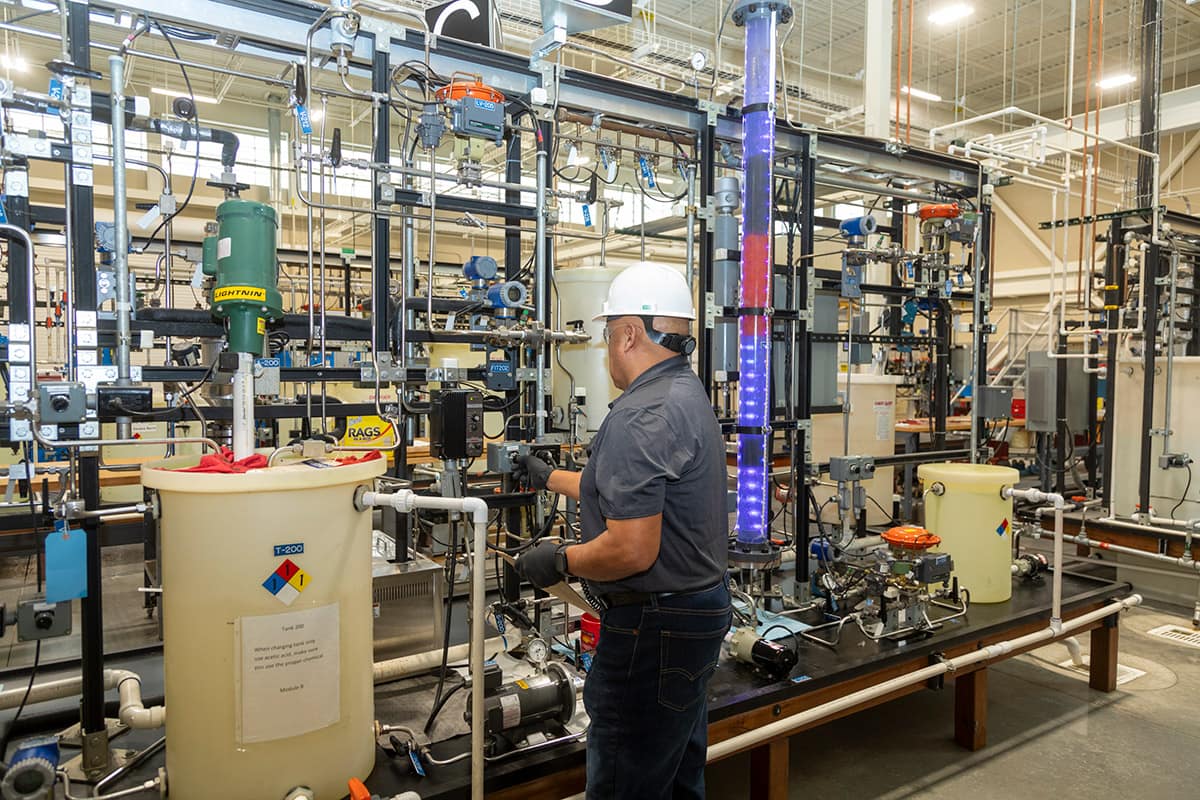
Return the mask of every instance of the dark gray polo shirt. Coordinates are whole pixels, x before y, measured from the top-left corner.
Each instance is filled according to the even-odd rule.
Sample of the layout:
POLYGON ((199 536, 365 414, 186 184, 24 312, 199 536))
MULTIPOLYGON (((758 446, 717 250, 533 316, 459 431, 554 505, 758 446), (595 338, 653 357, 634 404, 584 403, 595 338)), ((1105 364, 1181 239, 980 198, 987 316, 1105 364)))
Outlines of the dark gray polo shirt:
POLYGON ((700 589, 717 584, 726 572, 728 555, 727 477, 724 442, 707 394, 685 357, 676 355, 642 373, 610 407, 610 411, 593 440, 590 457, 581 477, 580 516, 583 542, 593 540, 607 528, 607 520, 624 520, 663 514, 659 556, 650 569, 617 582, 588 582, 599 595, 615 591, 672 592, 700 589))

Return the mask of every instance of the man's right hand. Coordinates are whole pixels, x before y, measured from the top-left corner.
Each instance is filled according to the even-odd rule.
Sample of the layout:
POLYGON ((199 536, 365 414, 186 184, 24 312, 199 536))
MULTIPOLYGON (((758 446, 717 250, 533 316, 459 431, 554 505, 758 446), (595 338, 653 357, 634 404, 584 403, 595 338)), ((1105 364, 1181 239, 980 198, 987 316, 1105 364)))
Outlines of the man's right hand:
POLYGON ((512 473, 514 480, 525 483, 536 490, 545 490, 551 475, 557 468, 537 454, 531 454, 518 459, 514 466, 512 473))

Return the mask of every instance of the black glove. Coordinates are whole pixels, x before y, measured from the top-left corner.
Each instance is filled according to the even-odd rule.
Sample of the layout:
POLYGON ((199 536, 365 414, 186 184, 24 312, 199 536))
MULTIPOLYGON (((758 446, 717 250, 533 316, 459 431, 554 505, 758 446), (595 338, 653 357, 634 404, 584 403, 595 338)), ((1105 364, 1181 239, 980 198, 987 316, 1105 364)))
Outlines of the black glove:
POLYGON ((515 565, 517 572, 526 580, 535 586, 544 589, 559 583, 567 577, 567 562, 565 550, 568 545, 564 543, 540 542, 531 549, 519 556, 515 565))
POLYGON ((525 483, 536 490, 543 490, 547 488, 547 484, 551 474, 557 468, 539 454, 530 454, 518 459, 514 465, 512 474, 515 481, 525 483))

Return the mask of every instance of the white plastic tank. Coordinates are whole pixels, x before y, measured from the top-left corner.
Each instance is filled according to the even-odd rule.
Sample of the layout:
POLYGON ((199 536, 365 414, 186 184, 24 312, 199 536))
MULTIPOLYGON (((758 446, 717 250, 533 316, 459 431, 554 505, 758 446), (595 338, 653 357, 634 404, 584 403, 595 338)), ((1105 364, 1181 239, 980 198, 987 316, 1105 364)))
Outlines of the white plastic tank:
POLYGON ((571 380, 564 369, 574 378, 577 395, 582 389, 587 398, 581 409, 587 415, 580 428, 589 431, 597 431, 609 411, 608 406, 620 393, 611 380, 608 370, 606 345, 603 340, 604 321, 593 321, 592 317, 601 312, 610 284, 621 269, 584 267, 556 271, 555 276, 563 323, 583 319, 586 331, 592 336, 591 341, 585 344, 566 344, 561 347, 561 365, 554 363, 554 407, 565 410, 568 404, 571 380))
POLYGON ((1013 468, 982 464, 940 463, 922 465, 917 468, 925 499, 925 527, 943 540, 939 551, 951 554, 960 586, 968 589, 971 603, 995 603, 1008 601, 1011 597, 1012 531, 1012 500, 1001 497, 1002 488, 1017 484, 1019 472, 1013 468), (939 495, 930 489, 939 483, 945 490, 939 495))
POLYGON ((143 467, 143 485, 157 490, 160 504, 165 697, 168 712, 166 758, 171 800, 258 800, 281 797, 298 785, 309 786, 318 798, 345 796, 347 778, 365 779, 373 768, 375 755, 372 655, 371 515, 354 510, 353 493, 385 470, 385 458, 342 466, 298 461, 242 474, 194 474, 170 470, 196 464, 198 456, 182 456, 143 467))

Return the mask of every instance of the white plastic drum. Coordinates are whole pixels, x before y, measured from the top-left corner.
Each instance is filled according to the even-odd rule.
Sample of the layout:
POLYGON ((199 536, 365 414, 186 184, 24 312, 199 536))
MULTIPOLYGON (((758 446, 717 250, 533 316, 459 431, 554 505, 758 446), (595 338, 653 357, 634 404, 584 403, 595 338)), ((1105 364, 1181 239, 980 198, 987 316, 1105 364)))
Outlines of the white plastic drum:
POLYGON ((168 712, 166 760, 171 800, 258 800, 282 797, 298 784, 310 787, 319 798, 345 796, 347 778, 367 778, 375 758, 372 658, 371 515, 354 510, 353 493, 385 470, 384 458, 340 467, 297 462, 242 474, 190 474, 165 469, 196 464, 198 457, 185 456, 143 467, 143 485, 157 490, 161 512, 165 695, 168 712))
POLYGON ((555 278, 563 321, 583 320, 586 331, 592 336, 591 341, 585 344, 566 344, 561 347, 561 366, 554 364, 554 406, 565 410, 569 399, 570 385, 573 376, 577 394, 581 388, 587 396, 582 408, 586 416, 580 428, 593 432, 597 430, 608 412, 608 405, 621 393, 612 383, 608 370, 606 345, 603 340, 604 321, 593 321, 592 317, 601 312, 610 284, 621 269, 611 268, 575 268, 556 271, 555 278))
POLYGON ((923 485, 925 500, 925 527, 942 539, 940 551, 951 554, 955 566, 954 573, 962 587, 968 589, 971 603, 996 603, 1010 600, 1012 588, 1012 500, 1001 497, 1002 488, 1017 484, 1020 475, 1016 469, 991 465, 959 463, 919 465, 918 475, 923 485), (944 492, 940 496, 929 491, 937 483, 943 484, 944 492))

